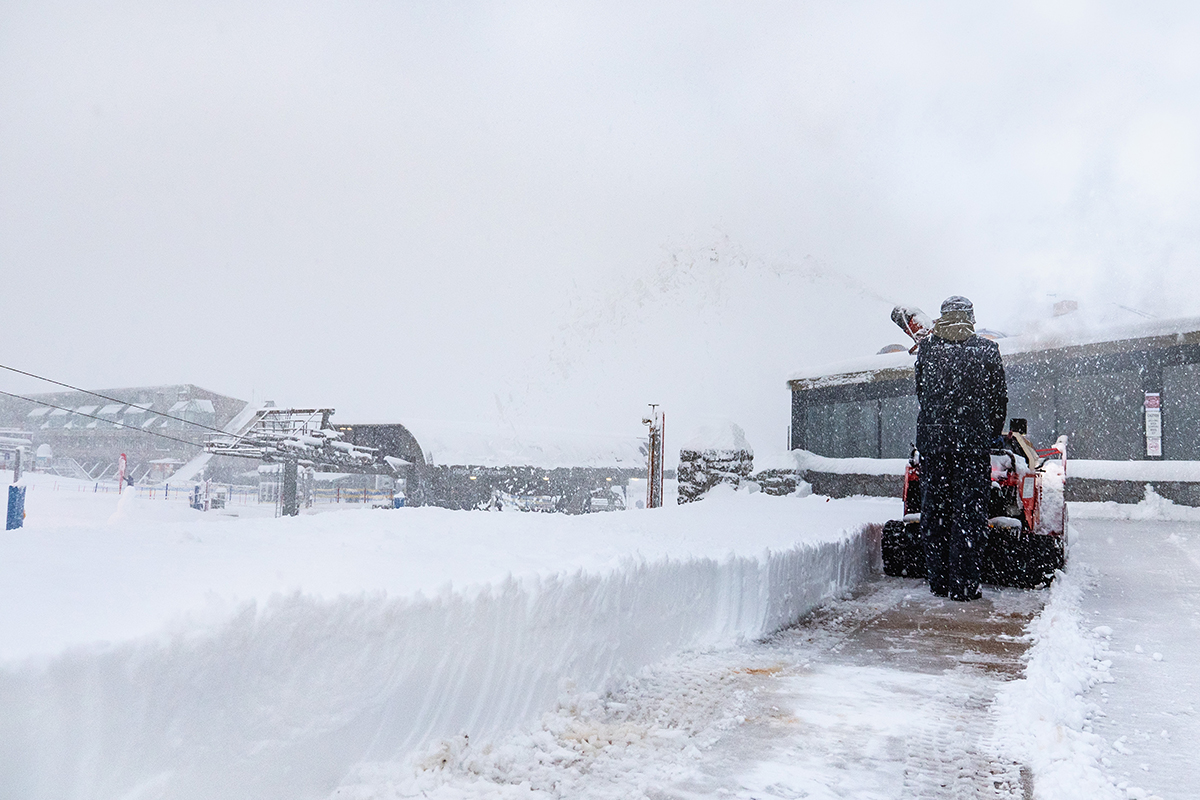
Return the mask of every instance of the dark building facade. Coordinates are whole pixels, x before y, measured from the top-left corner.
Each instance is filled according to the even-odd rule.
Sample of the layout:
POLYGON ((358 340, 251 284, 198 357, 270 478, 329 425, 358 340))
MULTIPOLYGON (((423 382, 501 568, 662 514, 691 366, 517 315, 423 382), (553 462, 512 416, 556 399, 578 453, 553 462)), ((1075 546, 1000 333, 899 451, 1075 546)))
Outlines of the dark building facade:
MULTIPOLYGON (((1064 433, 1069 437, 1068 453, 1070 458, 1126 461, 1143 459, 1200 460, 1200 319, 1177 323, 1152 323, 1107 340, 1072 343, 1065 340, 1029 342, 1016 338, 999 340, 1008 379, 1009 417, 1027 417, 1032 440, 1046 447, 1064 433), (1157 403, 1161 410, 1161 456, 1153 455, 1148 436, 1158 431, 1148 429, 1146 408, 1157 403)), ((909 454, 915 436, 917 409, 911 355, 891 352, 825 374, 799 375, 789 381, 792 397, 790 447, 832 457, 904 458, 909 454)))

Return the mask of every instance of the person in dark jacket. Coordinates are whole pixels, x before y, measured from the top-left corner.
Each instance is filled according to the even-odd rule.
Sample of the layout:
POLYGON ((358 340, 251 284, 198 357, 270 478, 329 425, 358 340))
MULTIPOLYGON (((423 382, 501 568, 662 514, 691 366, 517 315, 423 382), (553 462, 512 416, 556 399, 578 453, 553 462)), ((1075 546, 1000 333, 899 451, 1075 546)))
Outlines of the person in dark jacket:
POLYGON ((916 448, 919 454, 921 498, 921 531, 931 592, 957 600, 979 599, 980 558, 987 527, 991 445, 1002 431, 1007 412, 1007 388, 1001 357, 996 343, 975 334, 973 306, 965 297, 952 296, 943 303, 932 333, 919 343, 915 368, 916 390, 919 406, 916 448))

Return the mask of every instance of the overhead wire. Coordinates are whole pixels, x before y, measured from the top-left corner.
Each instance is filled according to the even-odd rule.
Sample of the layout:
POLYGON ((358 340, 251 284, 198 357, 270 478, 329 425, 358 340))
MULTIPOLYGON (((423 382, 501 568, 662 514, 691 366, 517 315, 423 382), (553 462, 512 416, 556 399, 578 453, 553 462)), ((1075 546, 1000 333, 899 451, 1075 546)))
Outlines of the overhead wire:
POLYGON ((119 427, 126 428, 146 434, 197 447, 202 446, 194 442, 119 422, 50 403, 32 398, 0 390, 0 394, 8 397, 29 402, 81 416, 112 424, 119 427))
MULTIPOLYGON (((99 398, 116 404, 127 405, 137 405, 93 391, 84 389, 62 382, 6 365, 0 363, 0 368, 9 371, 99 398)), ((224 430, 163 412, 157 411, 147 408, 146 412, 227 436, 234 435, 224 430)), ((28 398, 20 398, 36 403, 41 402, 28 398)), ((4 392, 2 393, 12 397, 20 397, 4 392)), ((134 427, 137 431, 142 429, 134 427)), ((42 405, 49 405, 47 402, 42 405)))

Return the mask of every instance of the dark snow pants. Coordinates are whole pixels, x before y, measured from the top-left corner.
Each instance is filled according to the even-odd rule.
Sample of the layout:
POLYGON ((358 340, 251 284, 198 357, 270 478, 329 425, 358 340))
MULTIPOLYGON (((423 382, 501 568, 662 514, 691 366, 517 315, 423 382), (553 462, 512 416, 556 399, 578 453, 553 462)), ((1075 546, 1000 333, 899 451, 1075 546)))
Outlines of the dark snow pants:
POLYGON ((980 562, 987 526, 988 491, 990 486, 990 458, 987 452, 920 453, 921 512, 920 526, 925 552, 927 573, 932 593, 958 600, 970 600, 979 596, 980 562))

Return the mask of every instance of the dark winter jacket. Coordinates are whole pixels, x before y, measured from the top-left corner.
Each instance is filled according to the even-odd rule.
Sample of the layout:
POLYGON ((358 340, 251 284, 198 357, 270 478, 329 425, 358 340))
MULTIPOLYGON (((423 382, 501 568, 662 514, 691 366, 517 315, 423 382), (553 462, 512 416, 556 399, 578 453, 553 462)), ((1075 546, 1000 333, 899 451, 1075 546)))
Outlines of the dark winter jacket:
POLYGON ((1007 413, 1007 386, 999 349, 995 342, 972 334, 958 342, 935 334, 923 339, 918 347, 915 374, 919 410, 916 447, 921 453, 939 453, 955 451, 985 453, 992 440, 1002 432, 1007 413))

